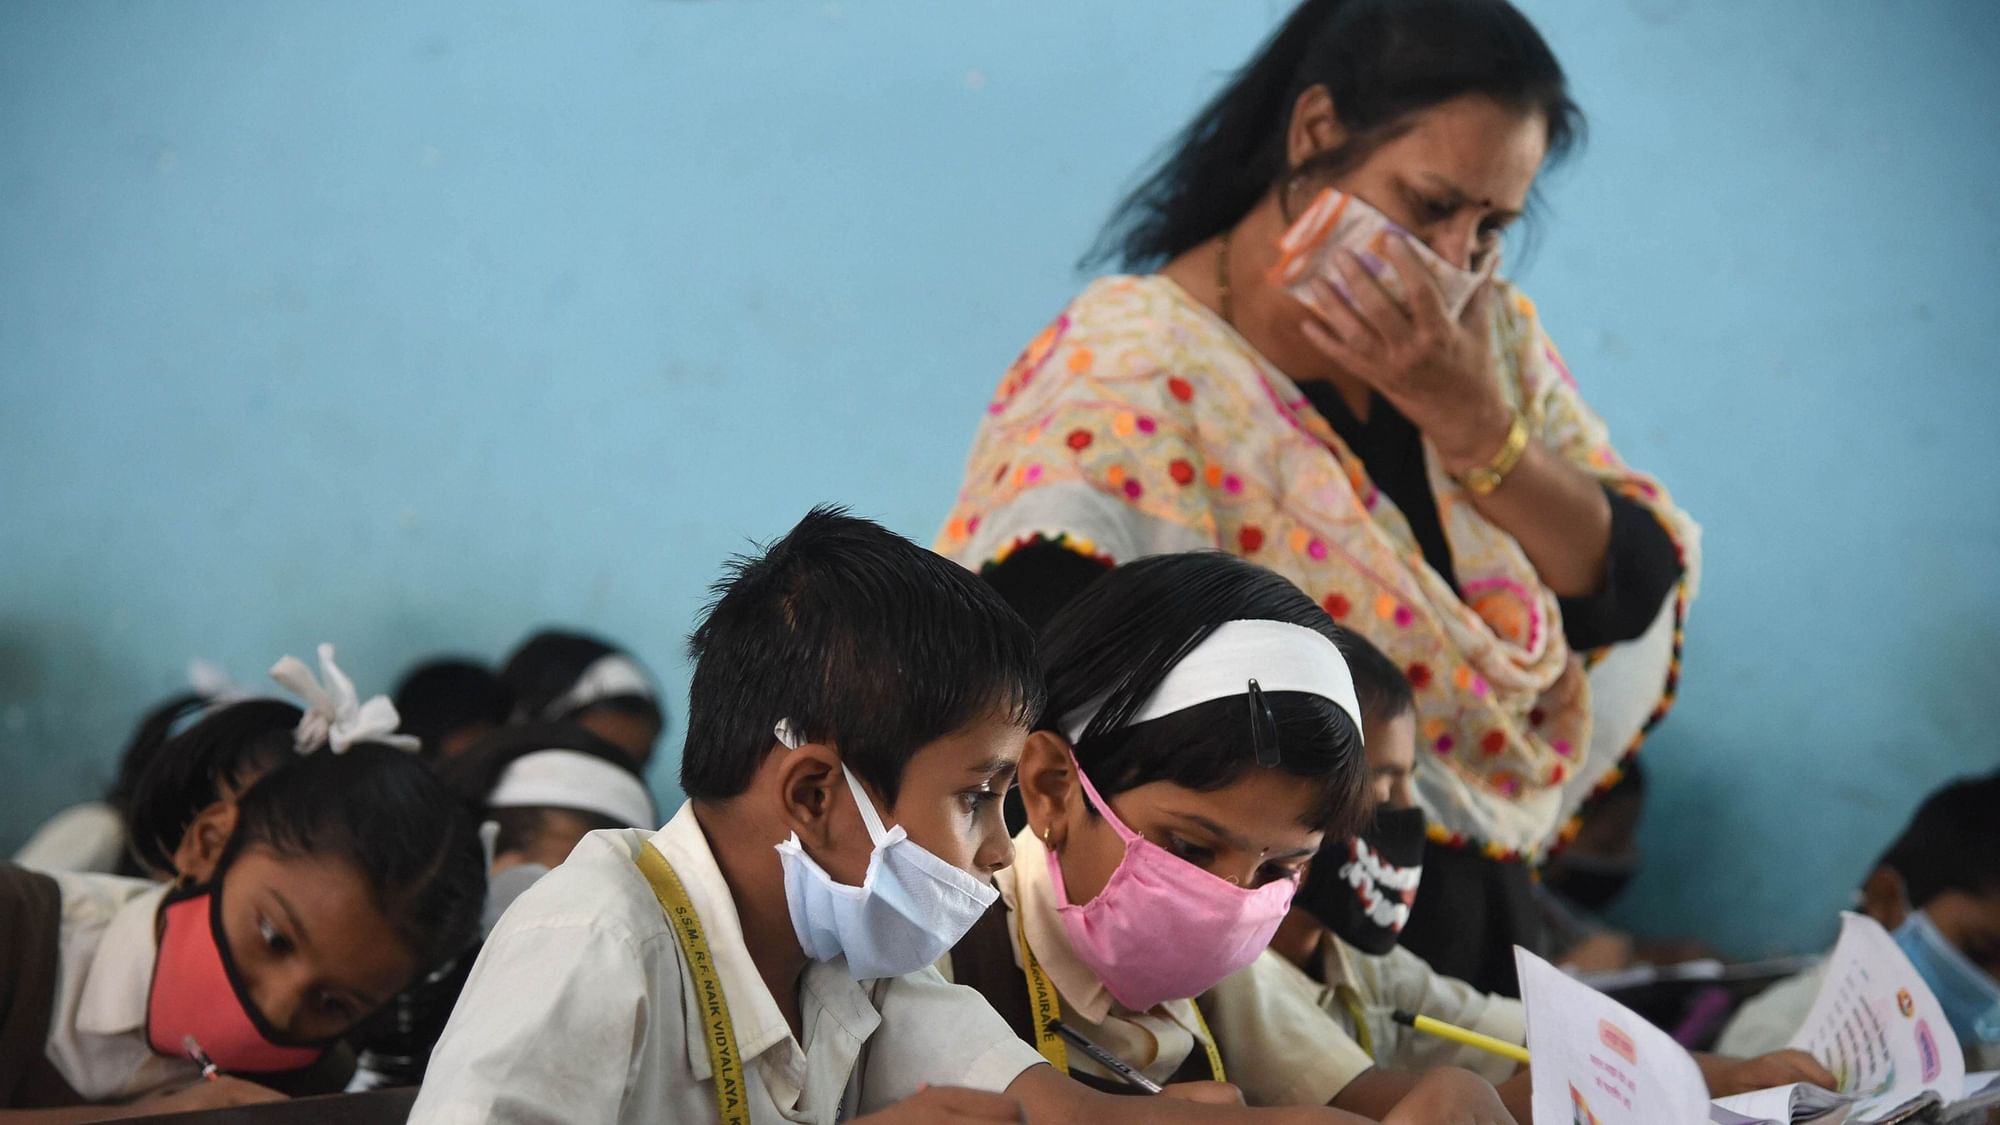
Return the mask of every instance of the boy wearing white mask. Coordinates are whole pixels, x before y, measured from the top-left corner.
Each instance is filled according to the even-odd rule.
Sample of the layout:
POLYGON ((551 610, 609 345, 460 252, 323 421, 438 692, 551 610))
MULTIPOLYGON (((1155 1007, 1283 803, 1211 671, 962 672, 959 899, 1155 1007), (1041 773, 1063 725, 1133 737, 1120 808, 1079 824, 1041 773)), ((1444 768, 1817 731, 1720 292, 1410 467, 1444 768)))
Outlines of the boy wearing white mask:
POLYGON ((931 966, 995 900, 988 877, 1013 859, 999 810, 1044 691, 1029 629, 973 575, 868 522, 818 509, 761 557, 737 563, 690 643, 695 662, 681 781, 690 799, 663 829, 597 831, 513 904, 488 939, 437 1050, 411 1122, 714 1122, 953 1121, 1238 1121, 1356 1121, 1344 1115, 1279 1115, 1168 1098, 1136 1103, 1099 1094, 1054 1073, 974 992, 946 983, 931 966))

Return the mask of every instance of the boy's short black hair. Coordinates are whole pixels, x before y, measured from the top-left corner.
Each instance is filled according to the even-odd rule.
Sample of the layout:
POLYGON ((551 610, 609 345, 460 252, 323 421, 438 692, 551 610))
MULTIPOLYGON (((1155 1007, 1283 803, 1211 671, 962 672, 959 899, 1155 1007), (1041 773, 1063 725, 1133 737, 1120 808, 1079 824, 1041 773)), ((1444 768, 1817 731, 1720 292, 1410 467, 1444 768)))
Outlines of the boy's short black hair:
POLYGON ((1412 686, 1405 673, 1382 650, 1355 630, 1342 628, 1336 641, 1351 674, 1364 721, 1389 721, 1414 710, 1415 702, 1412 686))
POLYGON ((1902 876, 1912 908, 1921 908, 1944 892, 1959 891, 1975 895, 2000 893, 2000 811, 2000 770, 1984 776, 1957 780, 1930 795, 1919 807, 1908 826, 1878 862, 1902 876))
POLYGON ((1032 631, 978 576, 878 525, 837 508, 818 507, 760 556, 734 558, 688 644, 694 666, 679 783, 689 798, 716 800, 740 795, 773 746, 776 723, 789 719, 805 740, 837 745, 846 764, 888 801, 895 801, 904 767, 919 748, 996 712, 1025 728, 1038 716, 1045 696, 1032 631))

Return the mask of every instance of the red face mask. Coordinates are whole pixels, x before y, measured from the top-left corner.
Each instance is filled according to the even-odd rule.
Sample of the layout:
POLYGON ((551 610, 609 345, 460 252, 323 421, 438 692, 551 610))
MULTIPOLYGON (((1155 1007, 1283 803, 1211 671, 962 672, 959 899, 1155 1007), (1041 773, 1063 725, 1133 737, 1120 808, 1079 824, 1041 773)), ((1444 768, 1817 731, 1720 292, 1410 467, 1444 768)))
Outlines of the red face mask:
POLYGON ((229 953, 221 921, 219 874, 210 884, 168 896, 162 903, 163 926, 149 996, 147 1030, 150 1047, 162 1056, 187 1057, 186 1038, 191 1037, 220 1069, 247 1072, 272 1072, 299 1069, 319 1059, 326 1045, 292 1041, 271 1028, 252 1002, 229 953))

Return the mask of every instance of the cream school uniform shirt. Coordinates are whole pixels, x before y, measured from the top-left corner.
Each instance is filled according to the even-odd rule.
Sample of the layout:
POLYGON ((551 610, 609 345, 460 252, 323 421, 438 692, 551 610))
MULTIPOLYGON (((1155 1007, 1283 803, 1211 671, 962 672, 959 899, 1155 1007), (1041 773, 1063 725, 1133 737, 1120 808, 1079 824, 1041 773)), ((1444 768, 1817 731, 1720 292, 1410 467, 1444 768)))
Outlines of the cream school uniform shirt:
POLYGON ((146 1020, 152 973, 157 956, 155 920, 166 887, 146 880, 88 873, 46 872, 57 883, 61 898, 58 967, 46 1053, 49 1062, 87 1102, 124 1101, 192 1082, 201 1072, 190 1060, 155 1055, 146 1038, 146 1020))
POLYGON ((1462 981, 1439 974, 1418 956, 1399 947, 1379 956, 1366 954, 1336 937, 1327 934, 1318 952, 1321 980, 1315 980, 1279 954, 1266 950, 1251 967, 1227 979, 1204 997, 1213 1021, 1239 1022, 1243 1012, 1257 1013, 1264 1024, 1298 1024, 1298 1034, 1276 1036, 1260 1065, 1282 1072, 1292 1066, 1297 1051, 1323 1051, 1338 1058, 1356 1075, 1370 1066, 1413 1073, 1443 1066, 1465 1067, 1498 1084, 1517 1069, 1512 1060, 1421 1033, 1394 1022, 1392 1012, 1400 1007, 1517 1044, 1525 1043, 1525 1011, 1518 1000, 1487 994, 1462 981), (1318 1017, 1301 1015, 1300 1005, 1310 1005, 1318 1017))
POLYGON ((124 854, 126 838, 122 817, 106 802, 89 800, 62 810, 39 827, 14 855, 12 862, 46 872, 61 871, 109 873, 115 871, 124 854))
MULTIPOLYGON (((1011 912, 1022 922, 1011 935, 1016 966, 1023 964, 1020 943, 1022 926, 1037 961, 1061 997, 1063 1021, 1159 1083, 1165 1083, 1194 1052, 1207 1052, 1194 1000, 1172 1000, 1145 1012, 1135 1012, 1117 1003, 1094 973, 1077 957, 1062 925, 1046 845, 1025 829, 1015 837, 1016 861, 994 879, 1011 912)), ((1324 1105, 1360 1071, 1367 1068, 1365 1056, 1359 1066, 1314 1042, 1296 1039, 1325 1017, 1310 1005, 1299 1006, 1303 1020, 1274 1020, 1239 1009, 1230 1019, 1203 1008, 1223 1060, 1226 1079, 1239 1087, 1250 1105, 1324 1105), (1285 1067, 1260 1066, 1259 1056, 1276 1049, 1287 1059, 1285 1067)), ((1067 1054, 1071 1070, 1109 1079, 1114 1077, 1076 1050, 1067 1054)), ((1171 940, 1172 919, 1162 918, 1162 940, 1171 940)))
POLYGON ((753 1123, 830 1123, 880 1109, 915 1093, 921 1082, 999 1092, 1040 1059, 974 991, 947 983, 934 969, 863 985, 851 979, 843 961, 810 964, 800 982, 804 1043, 797 1041, 747 951, 734 902, 689 804, 661 830, 602 830, 586 836, 566 860, 515 901, 489 936, 432 1058, 410 1123, 717 1122, 711 1064, 695 984, 656 896, 634 861, 641 847, 654 846, 674 868, 704 929, 733 1023, 753 1123))

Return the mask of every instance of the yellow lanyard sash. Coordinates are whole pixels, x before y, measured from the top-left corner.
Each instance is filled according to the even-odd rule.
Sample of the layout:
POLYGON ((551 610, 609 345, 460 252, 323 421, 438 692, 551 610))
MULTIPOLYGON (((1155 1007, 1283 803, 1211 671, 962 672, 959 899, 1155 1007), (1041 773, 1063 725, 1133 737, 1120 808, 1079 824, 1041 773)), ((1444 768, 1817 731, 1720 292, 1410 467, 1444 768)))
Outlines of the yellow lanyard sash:
MULTIPOLYGON (((1066 1042, 1049 1028, 1050 1023, 1061 1018, 1060 996, 1034 956, 1025 934, 1025 911, 1016 910, 1017 930, 1039 1052, 1059 1073, 1070 1074, 1066 1042)), ((1226 1081, 1223 1063, 1213 1036, 1197 1004, 1190 1001, 1214 1080, 1221 1082, 1226 1081)))
POLYGON ((640 847, 636 863, 651 887, 679 943, 696 984, 705 1025, 708 1051, 712 1066, 718 1112, 722 1125, 751 1125, 741 1060, 719 975, 697 915, 680 880, 669 863, 649 842, 640 847))

